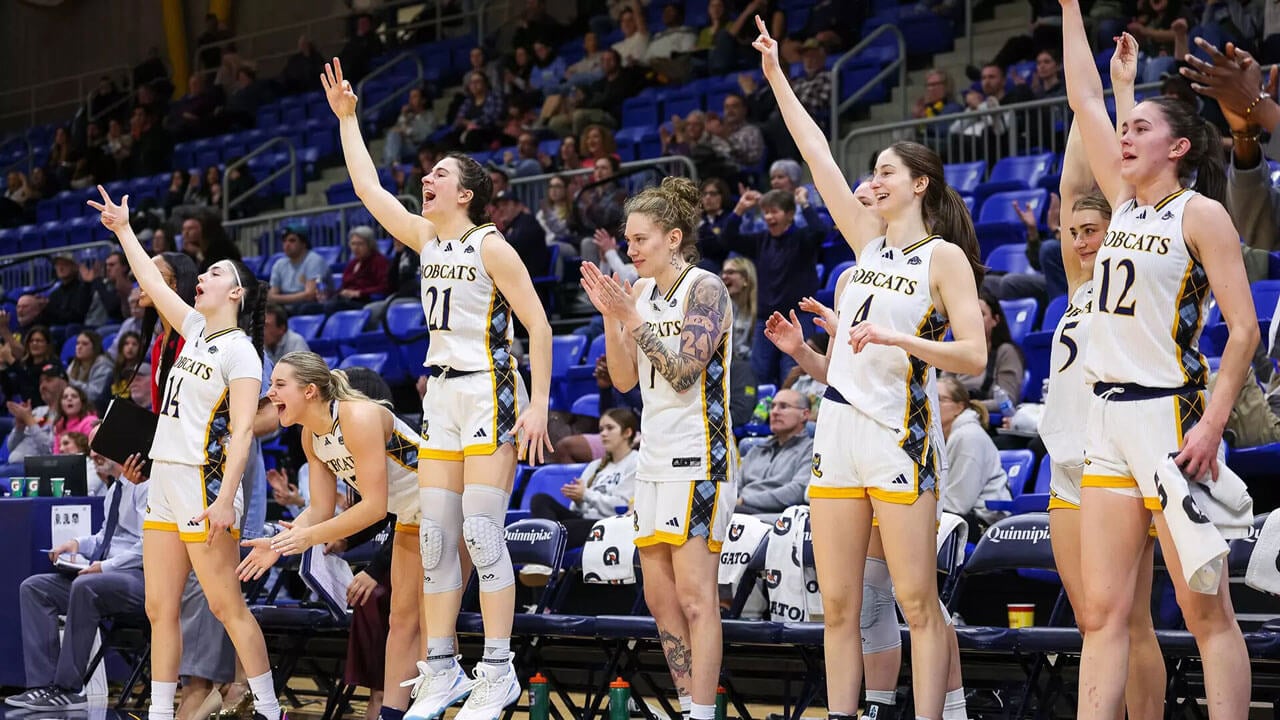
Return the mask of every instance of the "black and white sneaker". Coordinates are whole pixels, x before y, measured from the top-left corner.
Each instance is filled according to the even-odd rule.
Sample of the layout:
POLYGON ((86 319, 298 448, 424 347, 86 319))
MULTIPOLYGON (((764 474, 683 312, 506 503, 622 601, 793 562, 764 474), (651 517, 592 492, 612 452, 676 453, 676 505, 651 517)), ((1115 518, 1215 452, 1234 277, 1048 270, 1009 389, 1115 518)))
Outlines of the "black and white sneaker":
POLYGON ((72 710, 84 709, 88 707, 87 698, 82 694, 69 692, 60 688, 50 688, 45 694, 29 700, 26 706, 29 709, 39 711, 72 710))
POLYGON ((50 688, 41 687, 30 689, 18 694, 5 698, 5 704, 14 707, 27 709, 31 709, 30 702, 48 693, 50 688))

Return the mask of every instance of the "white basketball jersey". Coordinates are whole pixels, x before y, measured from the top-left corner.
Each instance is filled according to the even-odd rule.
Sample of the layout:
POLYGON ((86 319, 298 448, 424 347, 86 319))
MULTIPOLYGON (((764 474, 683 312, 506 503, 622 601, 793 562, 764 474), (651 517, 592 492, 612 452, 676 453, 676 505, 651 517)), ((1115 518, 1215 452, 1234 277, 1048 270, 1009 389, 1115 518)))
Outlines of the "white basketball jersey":
POLYGON ((199 312, 191 311, 180 329, 184 345, 168 376, 159 407, 159 416, 151 453, 152 460, 204 467, 206 479, 220 479, 231 430, 230 424, 229 385, 232 380, 246 378, 261 382, 263 371, 261 358, 247 335, 238 328, 229 328, 204 336, 206 320, 199 312))
POLYGON ((1152 206, 1138 206, 1136 199, 1124 203, 1112 218, 1105 239, 1094 261, 1095 307, 1092 328, 1093 338, 1086 353, 1085 376, 1087 382, 1128 383, 1155 388, 1177 388, 1186 385, 1204 386, 1208 379, 1207 363, 1197 348, 1210 290, 1207 274, 1199 261, 1191 255, 1183 235, 1183 212, 1195 191, 1182 189, 1152 206))
POLYGON ((1089 404, 1092 394, 1084 376, 1084 355, 1088 346, 1093 316, 1094 290, 1093 281, 1086 281, 1076 290, 1067 309, 1055 328, 1050 355, 1050 367, 1048 395, 1038 431, 1050 457, 1058 464, 1075 466, 1084 463, 1085 428, 1089 404))
POLYGON ((489 370, 513 363, 510 353, 513 330, 510 306, 485 270, 481 257, 481 246, 487 236, 499 233, 491 223, 471 228, 458 239, 447 240, 439 238, 426 242, 420 255, 421 297, 429 335, 429 345, 424 365, 467 371, 489 370))
POLYGON ((828 371, 828 382, 850 405, 899 434, 901 445, 919 459, 927 458, 937 402, 934 367, 896 347, 871 343, 855 354, 846 342, 853 325, 864 321, 931 340, 942 340, 948 322, 933 306, 929 279, 932 252, 945 240, 935 234, 904 248, 886 247, 883 236, 867 244, 846 283, 838 307, 838 329, 828 371))
MULTIPOLYGON (((641 426, 643 439, 639 453, 637 477, 649 481, 690 481, 704 479, 720 482, 731 479, 736 473, 737 462, 728 404, 732 340, 730 328, 720 339, 699 381, 685 393, 677 392, 653 366, 644 352, 638 352, 638 377, 643 403, 641 426)), ((719 284, 718 276, 692 265, 684 270, 671 289, 664 296, 652 278, 639 279, 636 306, 640 315, 671 352, 678 354, 687 298, 691 288, 701 277, 711 277, 719 284)))
MULTIPOLYGON (((394 512, 417 503, 419 494, 417 465, 420 436, 393 413, 382 407, 382 411, 392 415, 393 421, 392 432, 385 445, 388 511, 394 512)), ((315 434, 312 439, 312 448, 316 458, 322 461, 336 477, 358 492, 359 488, 354 458, 346 445, 341 427, 337 401, 332 401, 330 410, 333 421, 330 431, 324 434, 315 434)))

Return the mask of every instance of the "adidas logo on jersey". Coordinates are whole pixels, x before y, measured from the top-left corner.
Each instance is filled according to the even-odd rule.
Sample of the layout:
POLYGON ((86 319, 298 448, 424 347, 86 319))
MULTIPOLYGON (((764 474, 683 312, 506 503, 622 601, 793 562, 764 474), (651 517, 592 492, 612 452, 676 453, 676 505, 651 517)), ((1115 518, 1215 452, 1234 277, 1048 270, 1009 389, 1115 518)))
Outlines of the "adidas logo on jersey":
POLYGON ((678 517, 673 517, 664 524, 668 527, 672 527, 676 528, 680 527, 680 523, 678 517))
POLYGON ((892 484, 895 485, 908 485, 909 483, 904 474, 900 473, 893 479, 892 484))
POLYGON ((1136 219, 1142 220, 1146 219, 1147 215, 1147 211, 1144 209, 1143 211, 1139 213, 1136 217, 1136 219))
POLYGON ((473 438, 482 439, 488 437, 484 429, 485 428, 481 428, 474 434, 473 438))
POLYGON ((918 256, 913 256, 907 260, 907 265, 918 265, 923 263, 922 258, 918 256))
POLYGON ((452 244, 448 243, 443 251, 447 252, 451 252, 452 248, 452 244))
POLYGON ((326 437, 325 440, 325 445, 327 446, 331 446, 332 444, 332 437, 326 437))

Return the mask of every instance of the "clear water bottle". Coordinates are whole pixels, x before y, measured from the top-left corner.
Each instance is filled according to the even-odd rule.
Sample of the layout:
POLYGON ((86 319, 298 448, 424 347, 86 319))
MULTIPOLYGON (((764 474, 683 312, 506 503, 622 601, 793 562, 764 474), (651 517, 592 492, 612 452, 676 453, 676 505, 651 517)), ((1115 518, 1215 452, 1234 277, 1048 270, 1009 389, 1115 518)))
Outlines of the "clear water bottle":
POLYGON ((772 396, 768 396, 760 398, 753 412, 753 421, 759 423, 768 423, 772 401, 772 396))
POLYGON ((992 398, 997 402, 999 411, 1004 418, 1012 418, 1014 414, 1015 410, 1012 400, 1004 389, 1000 385, 995 385, 993 389, 992 398))

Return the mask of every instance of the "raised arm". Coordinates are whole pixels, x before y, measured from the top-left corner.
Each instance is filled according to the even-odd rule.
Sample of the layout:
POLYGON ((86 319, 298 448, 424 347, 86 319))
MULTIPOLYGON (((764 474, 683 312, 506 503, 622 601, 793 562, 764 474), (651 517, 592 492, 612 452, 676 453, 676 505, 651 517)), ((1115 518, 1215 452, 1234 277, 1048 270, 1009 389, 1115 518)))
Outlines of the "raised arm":
POLYGON ((91 200, 86 203, 101 213, 101 223, 114 232, 119 240, 129 265, 142 290, 148 294, 161 317, 174 328, 181 328, 188 314, 193 311, 165 281, 162 275, 140 243, 129 223, 128 195, 123 196, 120 204, 114 203, 100 184, 98 188, 103 200, 102 204, 91 200))
POLYGON ((1074 245, 1076 230, 1073 220, 1073 210, 1075 202, 1092 191, 1094 183, 1085 154, 1078 124, 1073 123, 1069 131, 1065 149, 1060 182, 1060 227, 1063 231, 1060 246, 1068 288, 1068 297, 1074 295, 1076 289, 1088 278, 1088 274, 1080 267, 1079 257, 1074 245))
POLYGON ((825 201, 835 223, 855 253, 860 254, 862 247, 876 235, 867 233, 868 226, 880 227, 878 219, 870 224, 865 217, 872 214, 857 201, 847 180, 832 155, 825 135, 795 94, 779 61, 777 43, 769 34, 763 21, 757 15, 756 23, 761 35, 752 44, 761 54, 764 77, 771 86, 784 121, 812 174, 815 186, 825 201))
POLYGON ((1119 141, 1106 111, 1102 84, 1089 45, 1078 0, 1060 0, 1063 12, 1063 38, 1064 70, 1069 104, 1075 115, 1074 124, 1080 124, 1082 136, 1091 139, 1084 147, 1089 165, 1105 196, 1114 208, 1132 195, 1132 191, 1120 176, 1121 153, 1119 141))
POLYGON ((485 269, 529 334, 529 354, 531 370, 530 406, 521 410, 516 423, 518 457, 534 465, 543 463, 544 453, 553 450, 546 430, 551 376, 552 332, 543 307, 525 266, 516 252, 507 242, 495 234, 491 234, 481 246, 481 256, 485 269))
POLYGON ((346 164, 355 192, 376 220, 396 238, 419 253, 425 242, 435 236, 435 226, 426 219, 407 210, 394 195, 381 186, 375 166, 362 137, 356 110, 357 98, 349 81, 344 79, 340 60, 335 56, 331 64, 327 63, 321 81, 331 108, 339 120, 340 137, 346 164))

